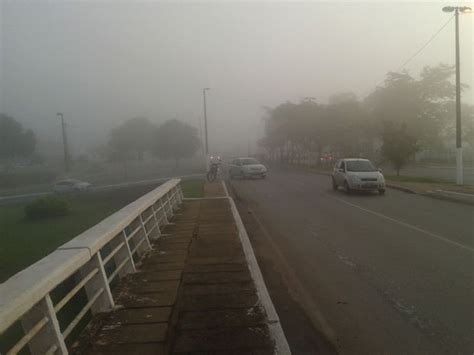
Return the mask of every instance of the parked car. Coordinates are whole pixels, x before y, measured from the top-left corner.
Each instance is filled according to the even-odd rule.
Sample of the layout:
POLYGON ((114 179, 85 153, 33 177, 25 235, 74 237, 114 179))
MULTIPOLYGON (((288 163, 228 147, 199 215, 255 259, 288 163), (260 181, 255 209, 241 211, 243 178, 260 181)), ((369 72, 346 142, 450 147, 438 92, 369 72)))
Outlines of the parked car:
POLYGON ((336 162, 332 176, 332 183, 333 189, 337 190, 339 186, 342 186, 348 195, 353 190, 378 191, 382 196, 385 192, 385 180, 383 175, 380 170, 376 168, 374 164, 370 160, 364 159, 341 159, 336 162))
POLYGON ((88 190, 91 186, 91 184, 90 183, 72 179, 64 179, 66 180, 61 180, 56 182, 53 187, 53 191, 57 193, 77 192, 84 191, 88 190))
POLYGON ((256 159, 247 157, 248 158, 237 158, 233 160, 229 165, 229 176, 231 179, 237 176, 244 178, 249 178, 254 177, 265 178, 267 174, 267 168, 262 164, 258 161, 256 159))

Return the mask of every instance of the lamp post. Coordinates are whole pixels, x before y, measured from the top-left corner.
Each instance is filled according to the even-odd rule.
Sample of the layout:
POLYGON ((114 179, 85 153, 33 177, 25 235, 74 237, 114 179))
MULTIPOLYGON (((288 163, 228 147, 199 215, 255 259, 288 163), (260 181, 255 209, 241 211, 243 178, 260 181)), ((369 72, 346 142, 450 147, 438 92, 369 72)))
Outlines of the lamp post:
POLYGON ((463 169, 462 146, 462 138, 461 115, 461 96, 460 73, 460 58, 459 35, 459 13, 471 12, 471 8, 466 6, 458 7, 447 6, 442 9, 443 12, 454 12, 455 20, 455 52, 456 60, 455 58, 456 66, 456 181, 457 185, 463 185, 463 169))
POLYGON ((65 171, 68 172, 70 167, 69 160, 68 144, 67 139, 65 124, 64 120, 63 113, 56 113, 59 118, 61 122, 63 140, 64 158, 65 171))
POLYGON ((210 90, 210 88, 203 88, 204 111, 204 116, 205 142, 205 146, 206 172, 209 170, 209 156, 208 137, 207 118, 207 110, 206 95, 206 91, 210 90))

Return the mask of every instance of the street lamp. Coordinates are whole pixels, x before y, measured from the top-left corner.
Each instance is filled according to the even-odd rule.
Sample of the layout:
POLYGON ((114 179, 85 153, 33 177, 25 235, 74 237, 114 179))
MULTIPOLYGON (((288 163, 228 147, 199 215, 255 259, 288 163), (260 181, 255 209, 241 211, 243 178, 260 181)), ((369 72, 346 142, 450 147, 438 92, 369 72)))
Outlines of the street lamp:
POLYGON ((455 33, 456 77, 456 182, 459 186, 463 184, 463 169, 462 146, 461 112, 461 102, 460 67, 460 60, 459 37, 459 13, 468 13, 473 10, 469 7, 465 6, 459 7, 447 6, 442 9, 443 12, 455 12, 455 33))
POLYGON ((204 111, 204 116, 205 136, 205 147, 206 167, 206 171, 209 170, 209 156, 208 137, 207 118, 207 112, 206 95, 206 91, 210 90, 210 88, 203 88, 204 111))
POLYGON ((64 117, 63 113, 57 113, 57 115, 61 122, 63 140, 64 158, 65 171, 68 172, 70 168, 69 159, 68 145, 66 131, 65 126, 64 117))

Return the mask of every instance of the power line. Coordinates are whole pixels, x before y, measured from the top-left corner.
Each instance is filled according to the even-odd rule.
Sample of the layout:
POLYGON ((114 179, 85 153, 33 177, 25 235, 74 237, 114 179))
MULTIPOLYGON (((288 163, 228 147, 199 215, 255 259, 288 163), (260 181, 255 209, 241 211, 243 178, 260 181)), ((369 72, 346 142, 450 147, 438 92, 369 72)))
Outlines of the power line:
MULTIPOLYGON (((411 56, 400 65, 394 72, 398 72, 402 69, 415 58, 430 44, 447 25, 451 22, 454 17, 454 15, 453 15, 431 36, 425 44, 421 47, 411 56)), ((375 83, 375 88, 382 83, 385 79, 385 78, 375 83)), ((364 98, 369 95, 367 93, 363 95, 364 98)))
POLYGON ((451 21, 454 17, 454 14, 453 16, 449 18, 447 22, 434 34, 433 34, 427 42, 416 52, 400 66, 395 70, 398 71, 402 69, 404 67, 420 53, 434 40, 437 36, 451 21))

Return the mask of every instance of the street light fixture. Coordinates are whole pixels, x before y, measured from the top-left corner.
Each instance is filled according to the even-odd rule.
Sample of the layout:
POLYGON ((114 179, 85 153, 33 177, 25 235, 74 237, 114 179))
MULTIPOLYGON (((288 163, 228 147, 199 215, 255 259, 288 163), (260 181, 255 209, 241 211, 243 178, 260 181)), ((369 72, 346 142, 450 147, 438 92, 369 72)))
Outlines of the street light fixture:
POLYGON ((461 112, 461 96, 460 73, 460 59, 459 36, 459 13, 468 13, 473 10, 469 7, 465 6, 459 7, 447 6, 442 8, 443 12, 455 12, 455 44, 456 66, 456 182, 459 186, 463 184, 463 169, 462 146, 461 112))

